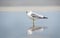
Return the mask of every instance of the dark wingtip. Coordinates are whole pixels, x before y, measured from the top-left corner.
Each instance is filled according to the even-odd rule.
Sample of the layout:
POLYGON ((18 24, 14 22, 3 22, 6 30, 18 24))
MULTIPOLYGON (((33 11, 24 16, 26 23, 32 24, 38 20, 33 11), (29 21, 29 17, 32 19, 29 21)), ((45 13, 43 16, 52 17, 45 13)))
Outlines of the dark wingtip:
POLYGON ((43 17, 43 19, 48 19, 48 17, 43 17))

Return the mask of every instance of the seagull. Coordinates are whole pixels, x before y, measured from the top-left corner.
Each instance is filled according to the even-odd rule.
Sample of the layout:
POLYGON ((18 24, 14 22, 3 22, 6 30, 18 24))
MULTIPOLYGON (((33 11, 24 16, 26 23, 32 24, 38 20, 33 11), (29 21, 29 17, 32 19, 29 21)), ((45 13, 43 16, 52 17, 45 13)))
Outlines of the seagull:
POLYGON ((44 27, 36 27, 34 22, 36 18, 37 19, 49 19, 47 17, 36 13, 37 12, 31 11, 26 11, 27 16, 28 16, 33 20, 32 23, 33 21, 33 25, 30 29, 29 27, 28 34, 32 34, 32 31, 38 30, 42 31, 46 28, 44 27))
POLYGON ((31 11, 26 11, 26 13, 29 17, 33 19, 33 18, 36 19, 48 19, 46 16, 40 15, 35 12, 31 11))

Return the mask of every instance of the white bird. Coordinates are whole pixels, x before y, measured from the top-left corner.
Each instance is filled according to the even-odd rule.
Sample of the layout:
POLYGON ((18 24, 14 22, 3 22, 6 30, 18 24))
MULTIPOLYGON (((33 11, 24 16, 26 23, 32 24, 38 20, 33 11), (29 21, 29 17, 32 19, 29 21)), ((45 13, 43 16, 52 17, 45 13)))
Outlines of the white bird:
POLYGON ((37 14, 36 12, 30 11, 26 11, 26 13, 31 19, 32 17, 33 22, 33 26, 28 30, 28 34, 32 34, 32 31, 38 30, 42 31, 46 28, 44 27, 36 27, 34 23, 35 19, 47 19, 47 17, 42 15, 37 14))
POLYGON ((34 19, 32 18, 37 19, 47 19, 47 17, 42 15, 37 14, 36 12, 30 11, 26 11, 27 15, 31 18, 34 19))

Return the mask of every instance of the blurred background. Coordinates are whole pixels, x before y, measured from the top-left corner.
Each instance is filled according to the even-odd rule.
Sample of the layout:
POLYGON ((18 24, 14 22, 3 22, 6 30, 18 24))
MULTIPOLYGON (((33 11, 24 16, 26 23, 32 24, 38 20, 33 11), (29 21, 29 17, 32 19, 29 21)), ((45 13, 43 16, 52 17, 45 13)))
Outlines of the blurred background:
POLYGON ((57 6, 55 5, 60 6, 60 0, 0 0, 0 6, 50 6, 52 5, 57 6))
POLYGON ((60 38, 60 0, 0 0, 0 38, 60 38), (35 32, 34 31, 32 35, 28 35, 27 33, 28 27, 29 29, 32 25, 32 20, 28 18, 28 16, 26 14, 26 10, 30 10, 35 11, 39 14, 41 14, 48 17, 48 19, 40 20, 36 20, 35 24, 36 22, 36 26, 44 26, 48 27, 48 28, 41 32, 39 31, 35 32))

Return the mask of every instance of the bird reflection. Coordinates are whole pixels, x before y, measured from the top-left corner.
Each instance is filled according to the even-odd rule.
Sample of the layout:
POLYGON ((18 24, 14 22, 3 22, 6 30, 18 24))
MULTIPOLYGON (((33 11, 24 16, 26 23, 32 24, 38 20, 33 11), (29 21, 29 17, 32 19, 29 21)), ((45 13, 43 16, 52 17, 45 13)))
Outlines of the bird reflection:
POLYGON ((27 30, 28 34, 30 34, 30 35, 35 31, 39 30, 41 32, 45 30, 47 28, 45 27, 35 27, 37 26, 33 27, 35 28, 31 27, 27 30))
POLYGON ((29 29, 28 32, 28 34, 32 34, 32 30, 29 29))

